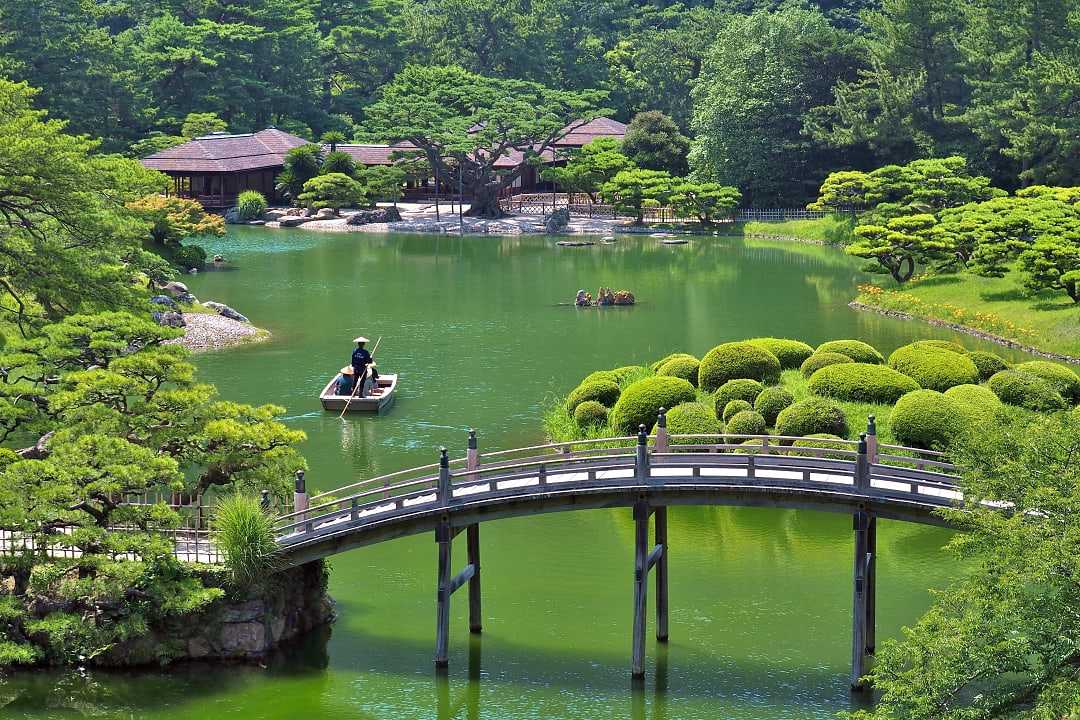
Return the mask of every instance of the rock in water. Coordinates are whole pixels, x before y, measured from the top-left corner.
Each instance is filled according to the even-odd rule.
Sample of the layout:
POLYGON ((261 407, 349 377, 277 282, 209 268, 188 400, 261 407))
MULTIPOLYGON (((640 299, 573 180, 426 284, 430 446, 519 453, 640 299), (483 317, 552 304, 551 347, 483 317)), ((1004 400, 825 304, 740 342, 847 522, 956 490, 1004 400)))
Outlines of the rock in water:
POLYGON ((334 210, 331 208, 321 208, 315 215, 315 220, 326 220, 333 219, 337 217, 334 210))
POLYGON ((248 318, 237 311, 226 305, 212 301, 205 301, 202 306, 215 310, 220 315, 227 318, 246 323, 250 322, 248 318))
POLYGON ((401 222, 401 217, 397 207, 386 207, 359 211, 350 216, 347 221, 348 225, 356 226, 377 223, 401 222))
POLYGON ((239 224, 243 222, 238 207, 232 207, 224 212, 224 219, 227 224, 239 224))
POLYGON ((579 307, 587 307, 592 305, 592 296, 583 289, 578 291, 575 298, 575 305, 579 307))
POLYGON ((153 312, 152 317, 157 324, 167 327, 182 328, 187 325, 182 314, 175 311, 167 311, 165 312, 153 312))
POLYGON ((606 287, 599 287, 597 295, 597 305, 603 306, 607 306, 615 304, 615 296, 612 290, 606 287))
POLYGON ((569 208, 560 208, 545 217, 545 231, 549 234, 556 234, 564 232, 569 225, 570 217, 569 208))
POLYGON ((627 290, 622 290, 614 292, 613 296, 613 305, 634 305, 636 301, 634 294, 627 290))

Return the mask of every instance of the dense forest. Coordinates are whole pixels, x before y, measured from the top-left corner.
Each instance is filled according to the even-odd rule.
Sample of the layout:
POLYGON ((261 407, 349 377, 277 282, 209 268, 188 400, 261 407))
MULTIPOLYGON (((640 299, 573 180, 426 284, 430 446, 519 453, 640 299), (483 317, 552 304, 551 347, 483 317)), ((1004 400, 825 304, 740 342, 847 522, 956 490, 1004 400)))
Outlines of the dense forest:
POLYGON ((175 141, 190 113, 214 113, 232 131, 251 131, 271 124, 315 139, 328 131, 376 141, 365 128, 365 108, 378 99, 379 89, 407 65, 458 65, 485 76, 530 80, 558 89, 608 91, 607 107, 622 121, 643 110, 658 110, 672 117, 692 139, 691 167, 703 179, 738 186, 750 201, 795 204, 811 197, 827 171, 845 167, 864 169, 926 157, 965 156, 973 169, 1008 189, 1030 184, 1074 185, 1080 178, 1080 0, 818 0, 803 3, 750 0, 676 3, 621 0, 6 0, 0 7, 0 74, 41 89, 38 102, 54 117, 70 121, 69 130, 104 139, 103 149, 137 155, 175 141))

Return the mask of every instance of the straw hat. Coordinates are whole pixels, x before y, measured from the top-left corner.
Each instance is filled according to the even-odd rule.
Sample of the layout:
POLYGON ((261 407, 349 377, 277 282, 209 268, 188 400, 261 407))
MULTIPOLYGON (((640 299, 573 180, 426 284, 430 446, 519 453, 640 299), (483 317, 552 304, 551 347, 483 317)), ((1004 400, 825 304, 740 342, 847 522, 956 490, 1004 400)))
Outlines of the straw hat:
POLYGON ((363 336, 359 336, 355 338, 353 342, 358 343, 365 343, 369 342, 369 339, 363 336))
POLYGON ((354 373, 353 366, 349 365, 342 368, 340 372, 344 375, 353 375, 354 373))

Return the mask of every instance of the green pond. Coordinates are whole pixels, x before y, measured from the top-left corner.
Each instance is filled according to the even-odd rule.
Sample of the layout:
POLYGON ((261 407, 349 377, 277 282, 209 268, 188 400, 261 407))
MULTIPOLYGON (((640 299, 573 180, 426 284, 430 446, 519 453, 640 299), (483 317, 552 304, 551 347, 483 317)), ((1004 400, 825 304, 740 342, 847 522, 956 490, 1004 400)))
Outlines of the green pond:
MULTIPOLYGON (((675 507, 670 513, 671 641, 662 649, 649 637, 645 686, 632 688, 629 671, 633 565, 630 509, 596 510, 491 522, 482 526, 484 635, 469 638, 462 594, 453 603, 450 668, 444 680, 433 672, 436 548, 430 535, 406 538, 332 557, 331 591, 340 612, 336 624, 269 659, 265 667, 188 665, 163 671, 116 673, 82 670, 22 673, 0 680, 0 718, 535 718, 825 718, 864 701, 849 694, 852 519, 842 514, 716 507, 675 507)), ((188 282, 197 297, 228 303, 274 333, 271 342, 199 356, 200 372, 230 400, 285 405, 289 424, 308 433, 309 487, 321 490, 436 459, 440 444, 463 454, 468 427, 478 428, 482 450, 539 443, 543 409, 592 369, 646 362, 680 349, 700 355, 718 342, 757 336, 795 337, 813 344, 833 338, 861 338, 886 351, 920 337, 949 337, 974 348, 980 343, 968 337, 848 309, 860 264, 835 249, 721 237, 693 238, 687 246, 663 246, 655 238, 631 237, 603 247, 557 248, 553 239, 342 234, 240 228, 206 248, 226 255, 236 269, 202 273, 188 282), (321 410, 316 396, 333 372, 348 362, 353 335, 384 338, 376 354, 381 371, 400 373, 399 398, 384 417, 339 417, 321 410), (603 285, 633 290, 640 303, 632 308, 578 309, 568 305, 577 290, 603 285)), ((887 521, 880 528, 878 637, 894 637, 928 607, 930 587, 945 585, 958 569, 942 549, 947 531, 887 521)))

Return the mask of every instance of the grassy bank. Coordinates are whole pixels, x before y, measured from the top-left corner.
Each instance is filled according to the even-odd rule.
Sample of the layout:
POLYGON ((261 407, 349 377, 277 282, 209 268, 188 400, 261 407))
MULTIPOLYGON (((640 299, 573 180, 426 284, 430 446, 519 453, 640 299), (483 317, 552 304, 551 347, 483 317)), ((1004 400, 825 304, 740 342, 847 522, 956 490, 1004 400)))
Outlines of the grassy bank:
POLYGON ((846 245, 851 242, 854 222, 850 217, 830 216, 822 219, 800 220, 792 220, 776 222, 768 222, 754 221, 736 224, 734 234, 746 236, 773 238, 828 245, 846 245))
POLYGON ((955 324, 1004 339, 1023 347, 1030 347, 1044 352, 1080 358, 1080 307, 1063 293, 1027 294, 1020 285, 1022 275, 1015 270, 1001 278, 987 278, 965 273, 916 279, 899 287, 890 282, 881 286, 861 286, 857 302, 883 310, 906 313, 920 319, 955 324))

